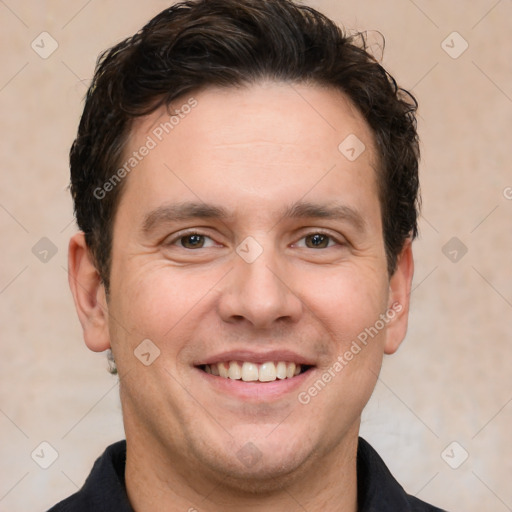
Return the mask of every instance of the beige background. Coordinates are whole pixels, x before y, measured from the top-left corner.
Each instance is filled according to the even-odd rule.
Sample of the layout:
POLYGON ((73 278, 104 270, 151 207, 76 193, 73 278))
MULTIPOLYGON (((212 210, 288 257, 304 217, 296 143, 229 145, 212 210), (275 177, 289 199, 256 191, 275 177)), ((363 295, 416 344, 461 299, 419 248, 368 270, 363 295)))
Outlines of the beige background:
MULTIPOLYGON (((409 334, 397 355, 386 359, 377 389, 364 415, 362 433, 376 448, 407 491, 451 511, 512 511, 512 371, 512 269, 512 178, 511 163, 512 81, 512 0, 386 0, 318 0, 311 3, 347 27, 380 31, 387 37, 384 63, 406 88, 412 88, 420 103, 419 126, 423 148, 421 171, 424 204, 420 239, 416 243, 416 270, 409 334), (468 248, 465 256, 455 246, 442 249, 453 236, 468 248), (450 467, 461 462, 465 449, 470 456, 457 470, 450 467), (466 41, 470 46, 457 58, 453 58, 466 41), (458 444, 444 451, 455 440, 458 444)), ((0 0, 1 71, 0 76, 1 149, 0 214, 1 245, 0 286, 1 325, 0 452, 0 512, 44 510, 81 486, 94 461, 107 444, 124 437, 116 378, 107 374, 105 356, 86 350, 67 285, 66 264, 67 241, 75 229, 68 191, 68 150, 76 131, 83 99, 98 53, 136 30, 169 3, 164 1, 107 0, 71 1, 0 0), (59 456, 48 469, 42 469, 30 456, 43 440, 51 444, 59 456), (56 51, 44 60, 30 47, 33 40, 40 45, 45 30, 59 43, 56 51), (58 251, 41 262, 47 245, 32 247, 46 236, 58 251)), ((52 47, 46 38, 40 53, 52 47)), ((50 461, 48 447, 44 456, 37 461, 50 461)))

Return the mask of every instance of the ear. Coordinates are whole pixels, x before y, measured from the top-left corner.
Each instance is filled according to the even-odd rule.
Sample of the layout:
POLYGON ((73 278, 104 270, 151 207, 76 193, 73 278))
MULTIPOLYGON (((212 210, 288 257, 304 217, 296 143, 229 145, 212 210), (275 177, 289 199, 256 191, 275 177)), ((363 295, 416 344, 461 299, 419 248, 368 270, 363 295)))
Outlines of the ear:
POLYGON ((85 342, 89 349, 96 352, 100 352, 110 348, 110 341, 108 325, 108 309, 104 285, 94 263, 92 255, 85 241, 85 236, 83 232, 79 232, 71 238, 68 250, 68 279, 78 315, 83 330, 85 342))
POLYGON ((397 264, 396 269, 390 280, 389 287, 388 314, 390 321, 386 330, 386 340, 384 350, 386 354, 392 354, 398 349, 406 334, 408 321, 411 287, 414 269, 414 264, 412 250, 412 240, 408 239, 397 259, 397 264))

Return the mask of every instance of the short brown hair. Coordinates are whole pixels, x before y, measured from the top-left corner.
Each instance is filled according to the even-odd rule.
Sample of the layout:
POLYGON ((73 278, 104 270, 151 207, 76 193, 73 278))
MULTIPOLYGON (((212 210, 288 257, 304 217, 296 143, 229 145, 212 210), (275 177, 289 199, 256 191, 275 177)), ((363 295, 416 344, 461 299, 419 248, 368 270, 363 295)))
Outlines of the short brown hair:
POLYGON ((179 3, 161 12, 138 32, 105 52, 99 57, 93 81, 88 91, 78 133, 70 151, 71 187, 78 226, 84 233, 103 281, 108 291, 114 216, 122 190, 123 182, 99 199, 94 192, 112 177, 119 166, 134 118, 148 114, 180 97, 209 86, 239 86, 265 79, 330 86, 342 91, 362 114, 374 134, 379 159, 378 180, 385 243, 389 275, 395 271, 397 257, 407 238, 416 236, 419 205, 418 161, 419 151, 415 114, 418 103, 411 94, 398 86, 395 80, 366 49, 365 38, 360 34, 349 36, 329 19, 314 9, 286 0, 192 0, 179 3))

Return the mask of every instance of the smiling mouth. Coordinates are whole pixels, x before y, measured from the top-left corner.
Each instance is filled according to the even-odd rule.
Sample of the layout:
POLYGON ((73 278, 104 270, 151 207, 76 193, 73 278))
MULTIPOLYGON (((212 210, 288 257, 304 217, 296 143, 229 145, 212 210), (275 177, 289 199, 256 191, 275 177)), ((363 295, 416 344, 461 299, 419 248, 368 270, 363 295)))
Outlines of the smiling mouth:
POLYGON ((276 361, 278 362, 271 361, 260 364, 251 362, 233 361, 226 361, 217 363, 200 365, 198 368, 209 374, 222 378, 234 380, 241 380, 245 382, 273 382, 277 380, 283 380, 292 378, 308 371, 312 366, 293 363, 294 362, 276 361))

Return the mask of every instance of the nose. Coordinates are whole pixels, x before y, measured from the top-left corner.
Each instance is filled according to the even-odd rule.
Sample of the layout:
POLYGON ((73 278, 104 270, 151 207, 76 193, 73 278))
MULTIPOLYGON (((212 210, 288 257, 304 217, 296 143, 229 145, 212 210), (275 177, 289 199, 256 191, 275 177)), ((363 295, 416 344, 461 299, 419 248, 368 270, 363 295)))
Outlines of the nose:
POLYGON ((303 310, 303 302, 293 288, 293 282, 286 262, 276 256, 275 251, 267 249, 254 261, 249 263, 236 254, 233 269, 226 277, 218 304, 219 315, 224 322, 240 324, 246 322, 259 329, 266 329, 280 324, 282 325, 296 323, 299 319, 303 310))

